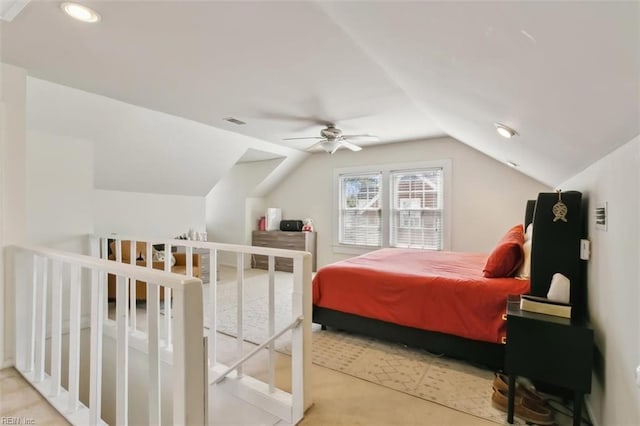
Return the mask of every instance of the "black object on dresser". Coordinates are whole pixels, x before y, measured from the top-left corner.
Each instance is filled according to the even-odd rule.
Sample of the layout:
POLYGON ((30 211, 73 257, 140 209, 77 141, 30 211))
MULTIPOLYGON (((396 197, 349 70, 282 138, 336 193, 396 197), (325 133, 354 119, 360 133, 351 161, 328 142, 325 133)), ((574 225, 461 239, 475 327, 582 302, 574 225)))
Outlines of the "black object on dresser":
POLYGON ((505 359, 505 371, 509 376, 509 391, 508 422, 513 424, 516 376, 522 376, 548 384, 572 390, 574 394, 574 426, 581 425, 582 401, 585 393, 590 393, 593 358, 593 331, 583 320, 571 319, 519 310, 519 296, 509 298, 507 305, 507 335, 505 359))
MULTIPOLYGON (((296 232, 274 231, 252 231, 252 245, 255 246, 277 248, 292 250, 298 250, 310 252, 312 256, 312 271, 316 272, 316 232, 296 232)), ((289 258, 275 257, 275 269, 280 271, 293 272, 293 259, 289 258)), ((268 257, 264 255, 260 255, 254 254, 251 261, 252 268, 263 269, 268 269, 268 257)))

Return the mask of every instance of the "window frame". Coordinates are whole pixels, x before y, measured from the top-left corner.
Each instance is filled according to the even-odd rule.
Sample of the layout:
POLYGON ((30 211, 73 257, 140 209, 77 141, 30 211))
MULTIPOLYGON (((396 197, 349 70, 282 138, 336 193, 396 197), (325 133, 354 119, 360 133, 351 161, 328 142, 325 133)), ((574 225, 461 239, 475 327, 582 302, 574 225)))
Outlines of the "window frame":
POLYGON ((362 166, 339 168, 334 169, 333 190, 333 253, 352 254, 362 254, 385 247, 390 247, 391 207, 391 173, 395 172, 437 168, 442 168, 442 193, 443 201, 442 206, 443 212, 442 217, 443 223, 442 246, 443 251, 451 250, 451 215, 452 173, 452 161, 447 159, 429 161, 362 166), (381 246, 365 246, 340 243, 340 217, 341 211, 340 200, 341 194, 340 177, 344 175, 373 174, 378 173, 382 174, 381 193, 381 246))

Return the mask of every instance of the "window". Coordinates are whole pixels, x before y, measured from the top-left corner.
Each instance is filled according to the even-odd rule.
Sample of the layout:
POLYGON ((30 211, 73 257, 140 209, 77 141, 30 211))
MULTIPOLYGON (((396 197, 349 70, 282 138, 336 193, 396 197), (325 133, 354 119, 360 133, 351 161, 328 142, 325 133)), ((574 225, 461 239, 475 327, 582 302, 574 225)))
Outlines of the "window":
POLYGON ((449 213, 446 207, 445 184, 448 179, 449 160, 426 163, 336 170, 337 196, 337 228, 335 236, 335 250, 341 252, 356 253, 378 247, 395 247, 439 250, 448 249, 447 220, 449 213))
POLYGON ((381 186, 382 176, 379 172, 375 174, 347 175, 340 175, 340 235, 339 240, 341 244, 369 246, 381 246, 381 186))
POLYGON ((442 179, 443 171, 441 167, 429 169, 408 171, 394 171, 390 173, 391 186, 390 239, 390 247, 421 248, 436 250, 442 250, 442 179))

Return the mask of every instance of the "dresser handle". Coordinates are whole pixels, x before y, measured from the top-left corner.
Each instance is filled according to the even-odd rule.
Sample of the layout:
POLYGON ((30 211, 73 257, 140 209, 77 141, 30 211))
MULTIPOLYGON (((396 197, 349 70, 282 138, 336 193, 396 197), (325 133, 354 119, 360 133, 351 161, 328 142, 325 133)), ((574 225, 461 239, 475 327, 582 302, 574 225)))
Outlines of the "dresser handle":
POLYGON ((505 321, 507 320, 507 314, 505 313, 506 314, 502 314, 502 320, 505 321))
POLYGON ((501 342, 502 344, 506 344, 507 340, 506 336, 505 336, 501 338, 501 342))

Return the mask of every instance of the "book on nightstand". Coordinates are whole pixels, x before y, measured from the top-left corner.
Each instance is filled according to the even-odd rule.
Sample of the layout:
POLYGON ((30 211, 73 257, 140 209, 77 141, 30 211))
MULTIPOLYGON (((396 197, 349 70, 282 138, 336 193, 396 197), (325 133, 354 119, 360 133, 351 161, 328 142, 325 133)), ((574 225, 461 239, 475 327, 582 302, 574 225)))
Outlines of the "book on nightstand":
POLYGON ((572 306, 569 304, 555 301, 542 297, 527 295, 522 295, 520 298, 520 309, 526 311, 562 317, 567 318, 571 318, 571 310, 572 306))

